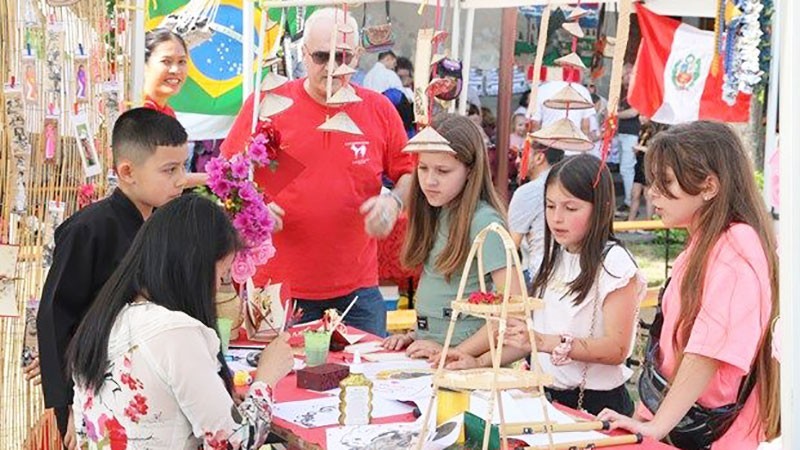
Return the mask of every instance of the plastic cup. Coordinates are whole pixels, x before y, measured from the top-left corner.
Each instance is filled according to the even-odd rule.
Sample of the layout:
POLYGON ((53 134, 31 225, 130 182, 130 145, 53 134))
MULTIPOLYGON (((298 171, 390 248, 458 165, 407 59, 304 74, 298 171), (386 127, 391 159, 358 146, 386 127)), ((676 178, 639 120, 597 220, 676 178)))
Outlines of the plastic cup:
POLYGON ((223 354, 227 354, 230 341, 233 322, 230 318, 217 318, 217 329, 221 344, 223 354))
POLYGON ((304 331, 306 365, 309 367, 317 366, 325 363, 327 359, 329 350, 331 336, 331 332, 304 331))

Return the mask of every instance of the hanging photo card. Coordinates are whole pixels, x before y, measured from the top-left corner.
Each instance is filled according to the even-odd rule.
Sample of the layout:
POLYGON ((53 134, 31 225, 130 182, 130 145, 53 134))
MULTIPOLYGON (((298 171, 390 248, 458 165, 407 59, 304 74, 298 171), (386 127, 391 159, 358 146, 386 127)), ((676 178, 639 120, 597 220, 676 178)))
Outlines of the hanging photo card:
POLYGON ((16 295, 17 266, 19 247, 10 245, 0 245, 0 317, 19 317, 17 306, 16 295))
POLYGON ((86 178, 90 178, 103 172, 96 150, 92 133, 91 133, 85 111, 80 111, 78 114, 73 116, 73 122, 76 134, 77 145, 85 175, 86 178))
POLYGON ((38 336, 36 324, 36 320, 39 304, 39 299, 30 299, 27 303, 25 313, 25 328, 23 341, 22 366, 25 367, 29 365, 35 358, 38 354, 38 336))
POLYGON ((62 23, 58 22, 50 22, 47 27, 45 45, 45 52, 46 74, 44 82, 44 89, 46 104, 46 113, 53 115, 59 115, 62 102, 62 89, 64 57, 64 28, 62 23))
POLYGON ((74 88, 76 102, 86 102, 89 97, 89 67, 90 63, 89 59, 89 55, 85 52, 82 44, 78 44, 78 49, 73 56, 73 70, 75 83, 74 88))
MULTIPOLYGON (((13 178, 12 188, 13 194, 12 213, 23 214, 27 209, 27 179, 30 159, 31 147, 25 125, 24 104, 22 90, 13 81, 11 85, 7 85, 4 90, 6 115, 6 128, 10 135, 10 150, 13 157, 14 168, 11 174, 13 178)), ((12 220, 12 228, 15 222, 12 220)))
POLYGON ((43 250, 42 267, 47 268, 51 267, 53 254, 55 247, 54 236, 55 230, 64 220, 65 209, 66 203, 54 200, 50 200, 47 204, 44 227, 43 250))
POLYGON ((22 83, 25 103, 34 104, 39 100, 38 79, 36 61, 34 57, 29 54, 23 54, 22 61, 22 83))
POLYGON ((60 141, 59 136, 59 127, 58 116, 46 116, 43 129, 43 138, 42 142, 44 147, 45 160, 53 160, 54 158, 60 141))

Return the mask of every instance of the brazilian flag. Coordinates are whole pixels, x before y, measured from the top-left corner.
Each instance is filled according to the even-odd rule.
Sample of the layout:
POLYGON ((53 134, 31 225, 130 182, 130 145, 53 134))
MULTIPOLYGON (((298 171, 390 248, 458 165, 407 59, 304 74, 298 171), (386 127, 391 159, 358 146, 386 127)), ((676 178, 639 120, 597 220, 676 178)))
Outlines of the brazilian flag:
MULTIPOLYGON (((213 33, 211 38, 190 50, 189 55, 187 79, 180 93, 170 99, 170 104, 176 111, 193 140, 207 139, 224 137, 243 103, 243 39, 242 0, 219 0, 219 8, 211 26, 213 33)), ((297 12, 308 16, 311 8, 287 8, 283 11, 274 7, 268 11, 269 19, 280 23, 266 32, 265 55, 279 46, 285 31, 294 37, 297 33, 297 12)), ((186 0, 148 0, 146 30, 158 27, 169 14, 178 14, 190 2, 186 0)), ((255 39, 252 56, 254 71, 257 58, 256 53, 261 40, 260 32, 261 10, 256 2, 252 26, 255 39)))

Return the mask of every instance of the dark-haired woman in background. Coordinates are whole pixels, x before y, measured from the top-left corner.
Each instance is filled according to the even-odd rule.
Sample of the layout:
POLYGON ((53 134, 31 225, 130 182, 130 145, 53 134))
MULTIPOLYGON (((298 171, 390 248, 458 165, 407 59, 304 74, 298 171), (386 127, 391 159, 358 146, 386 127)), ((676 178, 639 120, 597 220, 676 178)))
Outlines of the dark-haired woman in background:
MULTIPOLYGON (((172 117, 176 117, 175 111, 169 106, 168 101, 171 97, 179 93, 185 81, 188 70, 188 48, 182 37, 176 33, 166 28, 156 28, 146 33, 145 44, 144 102, 142 106, 156 110, 172 117)), ((187 189, 205 184, 208 176, 204 173, 187 173, 187 189)), ((186 158, 191 158, 191 152, 186 158)), ((192 169, 187 166, 187 171, 192 169)))
POLYGON ((195 195, 185 195, 158 209, 142 227, 123 261, 102 289, 77 331, 68 352, 68 365, 75 384, 73 411, 78 448, 102 448, 105 442, 113 448, 123 448, 129 442, 155 449, 219 448, 238 449, 258 448, 266 439, 271 419, 272 389, 292 368, 293 357, 285 335, 278 338, 263 351, 253 384, 243 402, 237 408, 231 395, 231 374, 220 353, 220 341, 216 332, 215 292, 241 244, 229 219, 216 204, 195 195))

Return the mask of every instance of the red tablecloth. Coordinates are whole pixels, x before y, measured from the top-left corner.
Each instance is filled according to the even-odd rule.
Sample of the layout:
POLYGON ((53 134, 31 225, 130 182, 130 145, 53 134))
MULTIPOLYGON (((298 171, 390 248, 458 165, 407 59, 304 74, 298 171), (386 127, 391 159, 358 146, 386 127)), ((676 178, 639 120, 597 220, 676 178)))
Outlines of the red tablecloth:
MULTIPOLYGON (((273 420, 273 427, 285 430, 297 437, 300 442, 326 449, 326 427, 314 428, 306 428, 276 417, 273 420)), ((297 387, 297 376, 293 373, 279 382, 274 392, 276 403, 304 400, 325 397, 326 395, 297 387)), ((642 444, 615 446, 614 449, 625 450, 673 450, 675 448, 646 437, 642 444)), ((402 415, 373 419, 372 423, 380 424, 387 423, 414 422, 415 418, 412 413, 402 415)), ((350 363, 352 355, 342 352, 330 352, 328 362, 339 363, 350 363)), ((578 412, 562 405, 555 406, 576 417, 589 417, 584 413, 578 412)), ((365 342, 381 339, 374 336, 369 335, 360 342, 365 342)), ((298 344, 298 339, 294 338, 290 341, 294 347, 298 344)), ((241 344, 245 342, 241 339, 231 343, 231 345, 241 344)), ((617 430, 610 433, 612 435, 627 434, 617 430)), ((358 333, 358 330, 350 329, 354 333, 358 333)))

